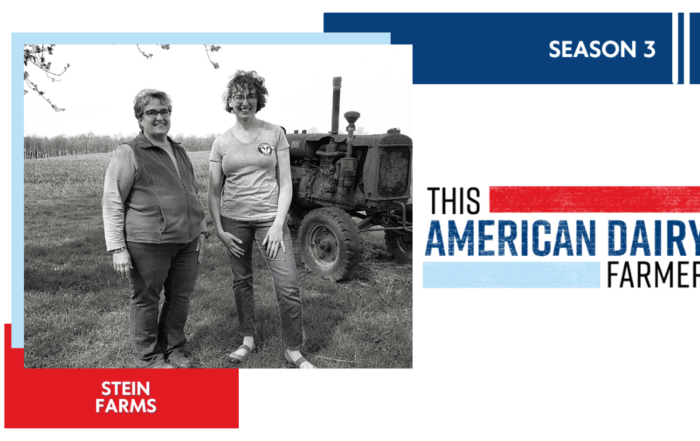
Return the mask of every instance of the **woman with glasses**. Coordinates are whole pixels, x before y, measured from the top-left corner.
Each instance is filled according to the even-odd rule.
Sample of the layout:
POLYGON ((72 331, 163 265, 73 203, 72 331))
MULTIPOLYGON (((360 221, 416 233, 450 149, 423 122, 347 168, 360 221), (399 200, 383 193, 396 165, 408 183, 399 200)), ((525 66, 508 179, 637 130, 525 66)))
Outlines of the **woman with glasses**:
POLYGON ((112 254, 113 267, 121 276, 128 276, 132 292, 130 304, 130 329, 133 356, 138 367, 157 368, 190 367, 190 362, 185 356, 186 339, 184 331, 190 300, 198 273, 207 234, 203 209, 198 196, 197 180, 191 163, 184 149, 167 136, 171 126, 172 107, 170 98, 165 92, 145 88, 134 99, 134 113, 141 131, 134 139, 121 145, 115 150, 106 173, 103 198, 103 217, 107 250, 112 254), (158 308, 160 293, 164 287, 165 300, 159 315, 158 308))
POLYGON ((214 140, 210 156, 210 174, 208 196, 209 209, 218 237, 227 249, 233 276, 233 292, 239 319, 239 333, 243 338, 243 344, 228 356, 230 361, 237 364, 244 362, 250 353, 255 351, 255 302, 253 288, 252 254, 254 241, 263 255, 272 274, 280 313, 282 341, 285 347, 284 356, 287 362, 299 368, 316 368, 299 353, 303 343, 302 318, 302 306, 290 233, 286 223, 286 215, 292 199, 292 187, 289 152, 289 145, 281 128, 257 118, 257 113, 265 107, 267 91, 264 80, 254 71, 238 71, 231 79, 223 96, 226 111, 233 114, 236 120, 234 126, 214 140))

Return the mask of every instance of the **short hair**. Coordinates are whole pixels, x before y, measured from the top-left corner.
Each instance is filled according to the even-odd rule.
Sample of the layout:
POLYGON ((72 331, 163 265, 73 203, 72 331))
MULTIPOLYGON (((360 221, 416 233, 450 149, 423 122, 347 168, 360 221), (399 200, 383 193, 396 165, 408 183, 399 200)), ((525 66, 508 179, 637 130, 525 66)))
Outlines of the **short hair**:
POLYGON ((229 114, 233 110, 229 103, 231 98, 236 91, 245 87, 249 91, 255 90, 257 95, 257 102, 256 113, 264 108, 266 104, 266 97, 268 93, 264 78, 258 75, 256 71, 250 71, 238 70, 231 78, 227 84, 227 88, 222 97, 225 104, 225 109, 229 114))
MULTIPOLYGON (((134 115, 138 121, 144 113, 143 110, 152 99, 158 99, 162 105, 166 105, 169 111, 172 112, 172 103, 171 99, 167 93, 154 89, 143 89, 138 93, 134 99, 134 115)), ((139 125, 141 131, 143 128, 139 120, 139 125)))

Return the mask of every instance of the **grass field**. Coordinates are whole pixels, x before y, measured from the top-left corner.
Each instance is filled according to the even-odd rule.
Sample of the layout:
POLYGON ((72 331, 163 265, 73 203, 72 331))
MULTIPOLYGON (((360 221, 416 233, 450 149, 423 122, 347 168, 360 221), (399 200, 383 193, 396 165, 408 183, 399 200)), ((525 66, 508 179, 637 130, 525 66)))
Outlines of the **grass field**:
MULTIPOLYGON (((25 368, 134 368, 130 347, 128 310, 130 291, 128 280, 118 276, 111 266, 111 255, 106 253, 101 216, 101 203, 104 175, 111 153, 25 160, 25 368)), ((322 279, 305 269, 296 241, 294 250, 300 277, 306 344, 302 351, 311 362, 322 368, 412 368, 412 265, 396 265, 384 246, 382 233, 363 233, 364 247, 363 261, 353 279, 341 284, 322 279)), ((213 236, 208 240, 187 323, 188 354, 197 368, 231 368, 226 355, 243 342, 237 334, 238 323, 231 289, 232 279, 224 246, 213 236)), ((278 309, 271 278, 261 255, 254 255, 258 352, 249 358, 243 368, 281 368, 285 366, 281 341, 278 309)), ((192 152, 191 156, 200 186, 200 195, 211 231, 211 222, 207 209, 208 152, 192 152)))

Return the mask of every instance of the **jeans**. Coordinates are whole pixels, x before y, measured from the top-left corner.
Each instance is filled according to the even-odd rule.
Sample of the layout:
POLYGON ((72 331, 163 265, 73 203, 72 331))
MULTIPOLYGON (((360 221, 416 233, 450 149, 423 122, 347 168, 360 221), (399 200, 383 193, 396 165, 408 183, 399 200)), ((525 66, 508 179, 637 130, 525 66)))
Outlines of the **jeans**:
POLYGON ((158 244, 127 242, 127 247, 130 254, 133 268, 129 277, 132 290, 130 305, 130 322, 132 346, 132 351, 137 367, 147 367, 174 354, 184 355, 186 340, 184 329, 188 313, 190 300, 199 270, 197 243, 197 239, 187 244, 158 244), (158 306, 161 289, 164 289, 165 301, 158 317, 158 306))
POLYGON ((239 332, 241 336, 253 336, 255 332, 255 305, 253 285, 252 250, 255 240, 272 274, 275 292, 278 301, 281 326, 282 342, 289 350, 299 350, 303 344, 302 313, 302 306, 292 242, 288 227, 284 224, 284 244, 286 253, 282 253, 281 246, 274 260, 268 256, 262 243, 268 231, 273 224, 273 220, 257 221, 238 221, 221 217, 223 230, 233 235, 242 241, 239 245, 244 251, 243 256, 239 258, 229 252, 229 258, 233 275, 233 292, 239 319, 239 332))

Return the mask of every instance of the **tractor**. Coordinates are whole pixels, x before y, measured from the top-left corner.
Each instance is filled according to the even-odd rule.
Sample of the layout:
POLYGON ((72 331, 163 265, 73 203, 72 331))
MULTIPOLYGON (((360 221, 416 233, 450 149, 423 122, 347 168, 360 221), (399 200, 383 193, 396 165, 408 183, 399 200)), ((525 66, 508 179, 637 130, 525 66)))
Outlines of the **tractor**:
POLYGON ((362 242, 359 235, 368 231, 384 231, 386 247, 400 264, 412 261, 412 204, 408 203, 411 197, 412 140, 397 129, 389 129, 385 134, 367 135, 355 135, 355 124, 360 116, 360 112, 350 111, 343 114, 348 123, 346 135, 338 132, 340 101, 341 77, 334 77, 333 82, 332 123, 330 133, 308 133, 295 131, 286 135, 290 148, 291 171, 294 193, 289 215, 291 224, 299 227, 298 235, 302 258, 309 270, 334 282, 352 278, 362 258, 362 242), (360 219, 357 225, 352 217, 360 219))

